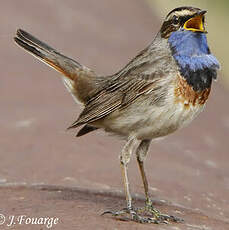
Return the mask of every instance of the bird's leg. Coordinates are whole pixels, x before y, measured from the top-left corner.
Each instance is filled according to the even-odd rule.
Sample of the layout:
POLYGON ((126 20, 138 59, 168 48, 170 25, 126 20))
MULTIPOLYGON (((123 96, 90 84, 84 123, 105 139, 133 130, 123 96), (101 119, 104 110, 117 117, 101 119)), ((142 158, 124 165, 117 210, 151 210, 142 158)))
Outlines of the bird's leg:
POLYGON ((127 205, 127 209, 132 209, 132 200, 129 187, 129 184, 127 170, 128 164, 130 160, 133 149, 136 142, 136 140, 134 139, 130 139, 126 144, 122 150, 121 154, 120 155, 120 164, 123 181, 125 193, 127 205))
POLYGON ((114 216, 119 217, 123 220, 132 220, 141 223, 168 223, 168 221, 179 221, 179 219, 172 216, 162 214, 152 206, 152 203, 149 197, 148 184, 144 169, 144 160, 147 154, 151 140, 143 140, 138 147, 136 151, 137 159, 141 174, 144 186, 146 198, 146 204, 144 208, 138 208, 136 209, 132 207, 132 200, 130 192, 127 171, 127 167, 130 160, 131 155, 136 142, 135 138, 129 140, 128 141, 122 150, 120 157, 120 163, 124 185, 125 193, 126 197, 127 207, 121 210, 117 211, 106 211, 101 215, 107 214, 111 214, 114 216), (150 216, 143 216, 139 214, 146 213, 150 214, 150 216), (127 216, 128 214, 129 218, 127 216))
POLYGON ((132 200, 129 187, 129 184, 127 172, 127 167, 130 160, 131 156, 134 146, 135 142, 136 142, 135 138, 130 138, 125 145, 122 150, 120 156, 120 164, 121 170, 124 186, 125 194, 126 198, 127 206, 126 208, 120 211, 114 212, 108 211, 102 214, 110 213, 113 215, 118 216, 126 213, 131 211, 132 209, 132 200))
POLYGON ((136 211, 132 206, 132 200, 129 187, 129 184, 127 172, 127 167, 131 157, 132 152, 136 142, 136 139, 134 138, 131 139, 130 138, 122 150, 120 157, 120 164, 121 168, 124 187, 126 197, 127 207, 119 211, 106 211, 101 215, 107 214, 111 214, 114 216, 121 217, 119 216, 127 215, 129 216, 131 220, 142 223, 152 222, 149 220, 152 218, 145 218, 138 215, 136 211))
POLYGON ((145 194, 146 198, 146 205, 149 204, 151 204, 150 197, 149 199, 148 183, 145 172, 144 167, 144 161, 148 152, 149 147, 151 142, 151 140, 143 140, 139 145, 136 151, 136 154, 137 160, 141 175, 144 187, 145 194))
POLYGON ((136 155, 138 164, 140 171, 144 187, 145 195, 146 197, 145 206, 144 208, 140 208, 136 211, 141 213, 144 212, 153 215, 153 218, 151 218, 151 221, 155 223, 167 223, 168 221, 172 221, 177 222, 182 221, 182 220, 173 216, 163 214, 159 211, 153 207, 152 202, 149 196, 148 183, 145 172, 144 167, 144 161, 148 152, 151 141, 152 140, 143 140, 139 145, 136 151, 136 155))

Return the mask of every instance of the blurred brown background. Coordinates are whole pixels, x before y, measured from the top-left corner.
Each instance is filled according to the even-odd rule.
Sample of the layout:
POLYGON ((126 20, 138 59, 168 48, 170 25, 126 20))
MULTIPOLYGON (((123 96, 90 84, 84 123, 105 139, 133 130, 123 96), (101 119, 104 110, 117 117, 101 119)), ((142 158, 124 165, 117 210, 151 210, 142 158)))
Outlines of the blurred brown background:
MULTIPOLYGON (((228 167, 229 157, 229 117, 227 77, 229 72, 227 62, 228 58, 227 31, 228 14, 228 1, 204 1, 176 1, 100 0, 96 1, 88 0, 42 0, 38 1, 14 0, 2 2, 0 10, 0 44, 1 49, 0 60, 1 71, 0 86, 1 128, 0 147, 0 195, 1 199, 0 214, 6 215, 6 223, 0 227, 8 229, 6 224, 10 215, 26 215, 30 217, 59 217, 59 223, 53 229, 155 229, 194 230, 228 229, 229 220, 229 171, 228 167), (211 96, 205 111, 189 127, 153 144, 146 164, 151 193, 157 207, 163 211, 185 218, 184 224, 158 225, 142 225, 134 223, 117 221, 108 216, 100 217, 99 213, 110 208, 121 208, 125 206, 125 201, 118 158, 123 142, 99 132, 75 139, 74 133, 64 131, 76 117, 80 111, 63 85, 57 73, 17 47, 12 40, 17 28, 21 28, 31 33, 66 55, 72 57, 100 74, 112 74, 124 65, 153 39, 166 13, 172 9, 182 5, 193 5, 208 9, 208 39, 213 52, 220 60, 222 67, 218 82, 214 82, 211 96)), ((143 188, 134 156, 129 168, 129 174, 132 192, 135 196, 138 205, 144 205, 143 188)), ((13 229, 47 229, 44 225, 15 225, 13 229)))

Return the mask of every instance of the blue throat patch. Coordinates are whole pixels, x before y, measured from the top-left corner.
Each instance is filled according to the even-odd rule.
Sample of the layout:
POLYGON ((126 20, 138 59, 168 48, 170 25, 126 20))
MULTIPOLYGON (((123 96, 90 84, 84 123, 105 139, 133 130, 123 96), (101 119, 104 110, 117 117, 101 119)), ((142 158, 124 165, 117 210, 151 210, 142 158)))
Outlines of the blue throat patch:
POLYGON ((201 91, 207 88, 211 88, 212 78, 216 80, 217 74, 217 69, 219 69, 219 63, 214 55, 212 55, 209 49, 207 42, 206 34, 197 32, 194 32, 182 29, 183 30, 176 31, 171 34, 168 40, 170 47, 172 51, 172 54, 178 65, 180 69, 181 74, 186 80, 188 84, 192 86, 195 91, 201 91))

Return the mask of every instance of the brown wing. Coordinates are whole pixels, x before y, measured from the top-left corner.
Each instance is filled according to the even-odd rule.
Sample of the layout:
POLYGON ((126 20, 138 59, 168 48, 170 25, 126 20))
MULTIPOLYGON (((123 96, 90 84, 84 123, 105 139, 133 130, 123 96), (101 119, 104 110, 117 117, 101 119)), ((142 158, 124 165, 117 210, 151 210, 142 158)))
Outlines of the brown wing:
POLYGON ((69 129, 98 120, 106 116, 116 110, 121 109, 127 106, 137 98, 141 95, 149 93, 155 89, 156 89, 156 84, 155 84, 158 79, 150 80, 146 80, 141 77, 137 78, 126 78, 121 80, 120 78, 115 81, 109 81, 109 85, 98 92, 89 100, 84 109, 77 120, 69 127, 69 129))

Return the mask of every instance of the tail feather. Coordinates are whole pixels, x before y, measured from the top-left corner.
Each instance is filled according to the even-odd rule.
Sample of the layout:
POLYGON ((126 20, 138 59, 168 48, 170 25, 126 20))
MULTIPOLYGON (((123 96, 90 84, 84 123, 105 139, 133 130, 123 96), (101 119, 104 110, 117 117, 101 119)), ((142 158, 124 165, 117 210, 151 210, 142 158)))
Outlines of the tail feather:
POLYGON ((77 70, 87 68, 72 59, 65 56, 61 54, 54 49, 43 42, 39 40, 24 30, 19 29, 18 28, 16 36, 17 35, 14 39, 16 43, 34 56, 43 62, 47 64, 59 72, 60 72, 72 80, 74 80, 76 73, 77 70))
POLYGON ((16 35, 14 38, 15 42, 21 47, 41 61, 53 68, 64 75, 63 80, 66 87, 78 104, 79 103, 85 103, 88 96, 88 93, 92 91, 96 86, 95 82, 96 74, 92 71, 86 67, 82 65, 76 61, 63 55, 45 43, 39 40, 24 30, 18 29, 16 35))
POLYGON ((26 43, 22 40, 16 37, 14 39, 17 44, 29 52, 35 55, 35 56, 40 58, 43 59, 45 58, 45 55, 40 52, 39 50, 34 47, 30 45, 27 44, 29 43, 26 43))
POLYGON ((18 29, 16 34, 18 38, 19 39, 28 43, 33 46, 38 47, 41 49, 45 50, 43 51, 48 51, 52 52, 53 50, 55 53, 55 49, 54 49, 45 43, 39 40, 32 35, 25 31, 21 29, 18 29))

